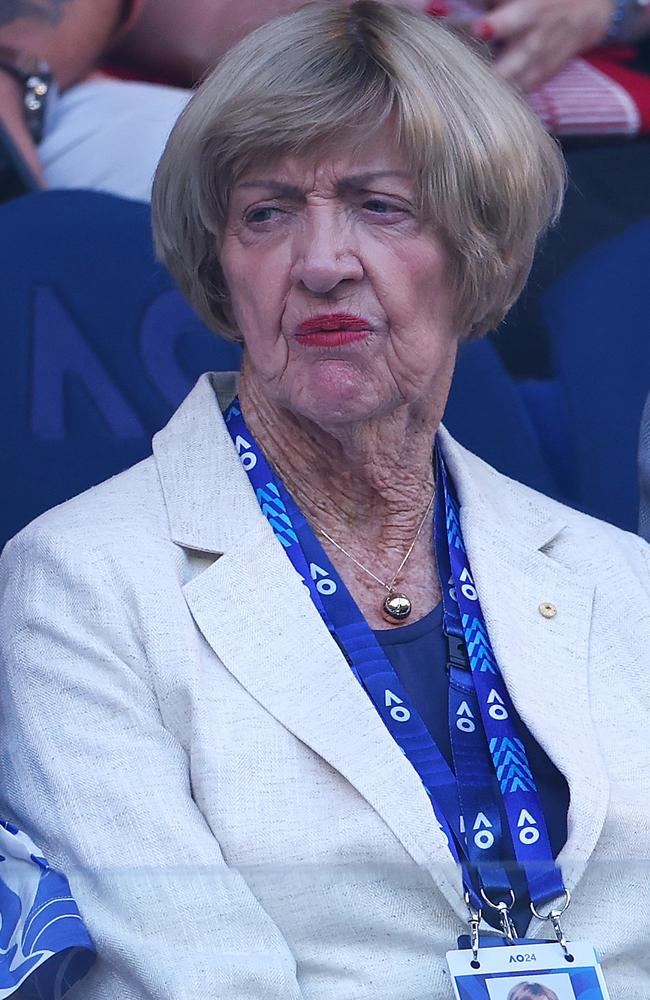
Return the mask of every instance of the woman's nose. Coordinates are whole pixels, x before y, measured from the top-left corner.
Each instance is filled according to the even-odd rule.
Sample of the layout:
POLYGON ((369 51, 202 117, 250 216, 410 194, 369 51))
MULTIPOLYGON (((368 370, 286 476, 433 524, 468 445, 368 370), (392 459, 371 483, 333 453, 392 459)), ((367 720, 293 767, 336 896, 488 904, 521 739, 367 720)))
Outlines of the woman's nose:
POLYGON ((364 272, 357 250, 353 243, 349 229, 339 215, 327 207, 314 207, 306 218, 294 245, 294 259, 292 267, 292 280, 314 294, 328 294, 343 282, 361 280, 364 272))

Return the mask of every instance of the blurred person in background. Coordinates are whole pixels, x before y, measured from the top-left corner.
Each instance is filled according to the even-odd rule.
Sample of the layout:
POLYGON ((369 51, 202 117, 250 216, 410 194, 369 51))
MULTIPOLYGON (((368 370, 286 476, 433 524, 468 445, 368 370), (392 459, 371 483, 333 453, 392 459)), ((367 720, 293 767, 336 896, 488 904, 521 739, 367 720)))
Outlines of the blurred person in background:
MULTIPOLYGON (((7 131, 12 153, 4 151, 4 172, 21 175, 4 180, 5 197, 31 186, 91 187, 148 201, 153 171, 169 131, 196 84, 232 44, 269 18, 301 7, 305 0, 191 0, 181 5, 169 0, 43 0, 37 4, 18 1, 0 4, 0 125, 7 131)), ((599 44, 641 39, 650 31, 650 8, 641 0, 519 0, 508 0, 488 5, 460 0, 434 4, 423 0, 404 0, 404 5, 446 17, 470 33, 496 46, 496 68, 507 79, 530 92, 577 55, 599 44)), ((550 114, 554 96, 545 93, 534 106, 552 132, 568 127, 550 114)), ((587 115, 593 129, 595 117, 592 108, 587 115)), ((570 127, 576 127, 575 107, 570 127)))
POLYGON ((6 177, 12 166, 25 170, 24 187, 90 187, 148 201, 152 176, 169 131, 187 101, 190 89, 234 41, 268 18, 296 9, 305 0, 247 0, 238 4, 227 0, 191 0, 181 5, 160 0, 41 0, 37 3, 6 0, 0 4, 0 122, 8 136, 4 153, 5 192, 18 193, 20 182, 6 177), (116 58, 129 79, 121 80, 97 68, 116 58))
MULTIPOLYGON (((562 140, 570 180, 561 224, 553 231, 538 254, 527 288, 494 341, 510 372, 520 378, 553 378, 556 366, 544 312, 544 295, 586 251, 624 233, 627 228, 650 214, 650 41, 650 5, 644 0, 495 0, 491 2, 448 0, 450 15, 458 18, 469 33, 487 42, 493 53, 495 70, 522 90, 547 129, 562 140)), ((625 294, 625 289, 612 290, 612 295, 625 294)))
POLYGON ((644 0, 521 0, 493 0, 472 23, 471 29, 478 37, 496 47, 495 67, 505 78, 529 93, 563 69, 570 60, 600 46, 643 41, 650 33, 650 5, 644 0))
MULTIPOLYGON (((91 188, 148 202, 154 171, 170 129, 189 98, 192 89, 234 43, 266 20, 302 7, 306 0, 189 0, 181 5, 173 0, 23 0, 0 0, 0 140, 0 200, 38 187, 91 188)), ((418 7, 423 0, 409 0, 418 7)))
POLYGON ((465 891, 483 934, 546 936, 545 922, 530 910, 571 903, 562 919, 568 935, 591 939, 602 955, 612 1000, 646 1000, 648 931, 631 901, 644 898, 650 845, 650 752, 636 737, 650 696, 645 660, 650 638, 650 550, 640 539, 566 508, 510 480, 461 447, 440 425, 459 345, 497 324, 526 280, 536 241, 560 210, 565 177, 561 154, 522 99, 440 22, 370 0, 353 4, 317 4, 259 28, 226 55, 195 95, 172 132, 154 184, 154 224, 158 252, 203 320, 244 343, 242 376, 204 376, 154 443, 154 457, 40 518, 8 544, 2 559, 0 735, 1 791, 23 829, 40 828, 48 854, 68 870, 100 958, 78 994, 87 1000, 229 997, 402 1000, 449 994, 444 956, 468 920, 465 891), (510 772, 497 780, 503 752, 510 772))

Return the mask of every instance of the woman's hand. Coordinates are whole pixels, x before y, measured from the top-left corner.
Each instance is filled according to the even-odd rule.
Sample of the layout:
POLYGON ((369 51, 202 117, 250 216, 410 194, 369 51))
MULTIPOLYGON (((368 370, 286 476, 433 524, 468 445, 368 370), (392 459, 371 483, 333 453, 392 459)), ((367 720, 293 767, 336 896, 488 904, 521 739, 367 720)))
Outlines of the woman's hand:
POLYGON ((495 68, 507 79, 528 93, 557 72, 573 57, 599 44, 607 34, 613 14, 613 0, 494 0, 491 11, 474 25, 475 34, 487 42, 502 43, 503 47, 495 61, 495 68))

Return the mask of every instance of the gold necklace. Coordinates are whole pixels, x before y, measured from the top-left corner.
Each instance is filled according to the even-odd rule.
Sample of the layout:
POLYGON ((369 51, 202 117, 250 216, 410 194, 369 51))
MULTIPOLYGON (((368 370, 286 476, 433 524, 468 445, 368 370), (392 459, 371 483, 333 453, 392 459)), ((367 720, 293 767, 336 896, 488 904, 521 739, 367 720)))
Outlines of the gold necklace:
POLYGON ((412 610, 412 603, 408 596, 401 592, 394 591, 395 584, 414 549, 431 509, 435 495, 435 491, 430 499, 412 542, 390 582, 383 581, 364 565, 353 555, 331 537, 326 531, 316 524, 316 530, 337 549, 354 563, 358 567, 388 592, 387 596, 383 602, 381 611, 385 619, 391 623, 403 621, 408 618, 412 610))

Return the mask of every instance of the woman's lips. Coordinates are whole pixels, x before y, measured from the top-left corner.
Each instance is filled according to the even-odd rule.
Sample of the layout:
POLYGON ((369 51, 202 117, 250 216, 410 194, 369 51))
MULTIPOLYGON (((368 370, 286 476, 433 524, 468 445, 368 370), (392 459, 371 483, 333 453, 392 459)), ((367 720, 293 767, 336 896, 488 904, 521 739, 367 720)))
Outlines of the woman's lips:
POLYGON ((364 339, 371 333, 371 324, 366 318, 344 314, 325 314, 307 320, 300 324, 295 338, 301 345, 311 347, 338 347, 364 339))

